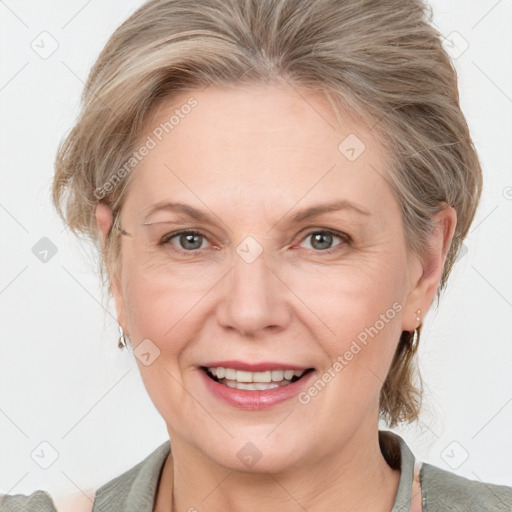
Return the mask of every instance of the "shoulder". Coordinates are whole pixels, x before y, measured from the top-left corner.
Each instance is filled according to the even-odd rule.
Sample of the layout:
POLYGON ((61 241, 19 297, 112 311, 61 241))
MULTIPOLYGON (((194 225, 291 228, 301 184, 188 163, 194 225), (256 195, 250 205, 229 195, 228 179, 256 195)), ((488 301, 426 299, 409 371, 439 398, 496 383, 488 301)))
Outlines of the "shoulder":
POLYGON ((455 512, 499 512, 512 511, 512 487, 502 485, 490 484, 473 480, 463 477, 429 464, 423 463, 420 472, 420 476, 423 499, 423 507, 426 512, 442 510, 449 510, 455 512))
POLYGON ((0 512, 16 512, 20 511, 29 512, 33 511, 42 512, 57 512, 52 498, 44 491, 38 490, 27 496, 19 494, 15 495, 0 495, 0 512))
POLYGON ((93 512, 116 511, 122 512, 133 511, 142 512, 147 511, 151 512, 160 474, 166 459, 170 451, 170 442, 166 441, 154 450, 150 455, 127 471, 103 485, 95 493, 93 512))

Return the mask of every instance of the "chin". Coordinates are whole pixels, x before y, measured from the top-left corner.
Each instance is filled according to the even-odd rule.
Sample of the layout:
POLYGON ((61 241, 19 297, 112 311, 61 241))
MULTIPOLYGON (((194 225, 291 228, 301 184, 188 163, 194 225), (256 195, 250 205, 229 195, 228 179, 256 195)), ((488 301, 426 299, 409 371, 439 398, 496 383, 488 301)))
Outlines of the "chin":
MULTIPOLYGON (((303 442, 295 441, 288 437, 288 443, 283 443, 281 439, 270 440, 261 435, 248 435, 221 440, 212 440, 212 445, 208 447, 196 446, 200 450, 216 464, 228 470, 251 474, 278 473, 285 471, 298 464, 305 455, 303 442), (297 445, 302 446, 299 451, 297 445)), ((267 428, 265 436, 272 430, 267 428)))

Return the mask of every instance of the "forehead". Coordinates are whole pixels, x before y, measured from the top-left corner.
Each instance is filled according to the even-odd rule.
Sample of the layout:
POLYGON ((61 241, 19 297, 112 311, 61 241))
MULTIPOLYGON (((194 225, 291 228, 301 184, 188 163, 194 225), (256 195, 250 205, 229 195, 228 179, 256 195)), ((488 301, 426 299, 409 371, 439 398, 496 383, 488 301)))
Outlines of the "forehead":
POLYGON ((136 166, 129 195, 139 209, 170 198, 200 206, 221 205, 254 210, 282 208, 348 198, 374 211, 394 199, 384 178, 389 157, 376 134, 360 120, 346 112, 337 117, 325 96, 318 92, 307 92, 286 85, 210 86, 203 90, 184 92, 163 101, 148 121, 140 140, 142 145, 151 139, 152 148, 136 166))

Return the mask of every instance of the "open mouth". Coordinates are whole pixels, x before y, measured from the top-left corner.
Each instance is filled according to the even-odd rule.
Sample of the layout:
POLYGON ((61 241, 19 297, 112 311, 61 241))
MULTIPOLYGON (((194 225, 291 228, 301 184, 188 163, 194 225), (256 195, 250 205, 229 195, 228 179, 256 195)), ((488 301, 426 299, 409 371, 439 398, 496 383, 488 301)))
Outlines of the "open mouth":
POLYGON ((315 369, 309 368, 305 370, 270 370, 258 372, 242 371, 229 368, 217 367, 218 368, 200 366, 200 368, 205 372, 208 377, 216 382, 235 389, 257 391, 267 390, 276 388, 286 386, 299 380, 315 369))

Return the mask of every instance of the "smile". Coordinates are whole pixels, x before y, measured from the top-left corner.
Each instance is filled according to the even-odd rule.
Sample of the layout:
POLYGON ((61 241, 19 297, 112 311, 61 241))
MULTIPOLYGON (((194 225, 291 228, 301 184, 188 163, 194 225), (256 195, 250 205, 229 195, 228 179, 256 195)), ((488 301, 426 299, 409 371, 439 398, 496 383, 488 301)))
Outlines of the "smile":
POLYGON ((287 386, 297 381, 306 374, 314 370, 311 368, 303 370, 278 369, 255 372, 222 367, 201 367, 205 374, 212 380, 226 387, 238 390, 251 391, 266 391, 287 386))
POLYGON ((210 378, 219 383, 232 388, 244 390, 267 390, 288 385, 300 379, 306 373, 314 369, 300 370, 282 370, 282 369, 254 372, 221 367, 211 367, 207 368, 203 367, 202 368, 210 378))

